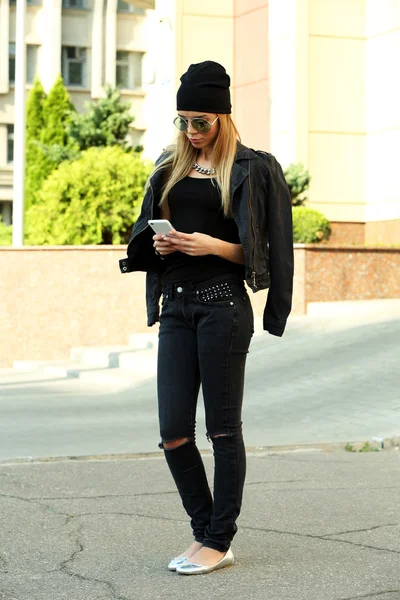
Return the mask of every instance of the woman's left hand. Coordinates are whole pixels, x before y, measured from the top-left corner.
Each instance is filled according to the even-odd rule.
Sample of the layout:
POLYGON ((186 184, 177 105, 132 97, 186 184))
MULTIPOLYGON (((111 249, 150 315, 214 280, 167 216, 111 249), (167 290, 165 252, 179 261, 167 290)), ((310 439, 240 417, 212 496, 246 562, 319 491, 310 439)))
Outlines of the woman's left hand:
POLYGON ((191 256, 201 256, 213 254, 216 254, 219 240, 206 234, 195 232, 192 234, 188 234, 172 230, 167 238, 170 244, 174 246, 179 251, 191 256))

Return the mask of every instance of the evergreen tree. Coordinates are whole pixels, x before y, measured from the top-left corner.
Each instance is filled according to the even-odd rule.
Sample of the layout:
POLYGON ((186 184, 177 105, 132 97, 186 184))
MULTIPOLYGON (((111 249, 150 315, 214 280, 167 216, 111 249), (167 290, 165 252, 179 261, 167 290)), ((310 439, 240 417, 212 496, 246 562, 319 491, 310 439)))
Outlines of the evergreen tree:
POLYGON ((41 167, 41 151, 38 144, 44 125, 43 110, 43 106, 46 96, 44 89, 39 79, 37 77, 29 94, 27 102, 26 135, 26 164, 25 187, 25 205, 27 210, 32 205, 35 194, 40 187, 42 182, 41 167))
POLYGON ((47 96, 43 106, 43 112, 44 126, 40 140, 42 144, 49 146, 55 145, 64 146, 68 146, 68 134, 67 129, 72 117, 72 114, 75 110, 69 96, 68 92, 63 83, 62 77, 58 76, 57 80, 47 96))
POLYGON ((27 111, 27 150, 26 173, 26 210, 36 202, 36 196, 46 178, 56 168, 66 154, 64 150, 70 143, 67 130, 74 108, 60 75, 54 84, 47 97, 40 82, 36 80, 28 100, 27 111), (60 161, 59 156, 63 156, 60 161))
POLYGON ((35 140, 39 140, 44 125, 43 110, 43 104, 46 98, 46 93, 39 79, 35 78, 33 86, 29 94, 27 102, 27 112, 26 135, 26 141, 35 140))
POLYGON ((94 146, 110 146, 117 145, 125 149, 131 149, 126 139, 129 129, 130 124, 134 121, 134 117, 130 113, 130 104, 122 101, 120 91, 107 86, 105 89, 106 93, 106 97, 86 104, 86 112, 82 114, 74 113, 69 129, 69 134, 80 150, 85 150, 94 146))

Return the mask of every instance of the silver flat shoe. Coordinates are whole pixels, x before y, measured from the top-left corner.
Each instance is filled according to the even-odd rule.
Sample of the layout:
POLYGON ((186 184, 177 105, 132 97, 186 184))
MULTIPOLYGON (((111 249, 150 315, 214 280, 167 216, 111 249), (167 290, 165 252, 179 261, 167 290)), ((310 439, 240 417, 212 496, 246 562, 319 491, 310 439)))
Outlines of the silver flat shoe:
POLYGON ((180 565, 176 567, 176 571, 181 574, 188 575, 206 574, 218 569, 224 568, 224 567, 232 565, 234 562, 234 556, 231 547, 219 562, 211 566, 199 565, 195 563, 190 562, 190 559, 189 559, 180 565))
POLYGON ((186 561, 188 560, 188 557, 177 557, 173 559, 172 559, 168 565, 168 569, 171 571, 176 571, 177 567, 181 565, 186 561))

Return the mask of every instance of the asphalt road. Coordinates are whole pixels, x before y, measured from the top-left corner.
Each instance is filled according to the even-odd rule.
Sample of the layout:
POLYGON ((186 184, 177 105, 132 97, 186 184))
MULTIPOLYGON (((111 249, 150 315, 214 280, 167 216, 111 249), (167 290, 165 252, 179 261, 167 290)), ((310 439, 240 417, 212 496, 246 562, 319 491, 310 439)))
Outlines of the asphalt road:
MULTIPOLYGON (((228 600, 400 600, 399 452, 391 451, 363 453, 299 451, 266 453, 248 454, 246 483, 237 534, 233 540, 234 566, 204 576, 186 577, 166 570, 169 560, 187 548, 191 541, 190 525, 164 458, 96 460, 64 460, 0 464, 0 600, 228 600)), ((204 462, 210 484, 213 476, 213 458, 206 452, 204 462)))
MULTIPOLYGON (((365 441, 374 437, 382 438, 400 435, 400 302, 382 301, 367 305, 357 303, 349 310, 326 310, 319 315, 292 318, 282 339, 267 334, 257 335, 253 340, 248 361, 243 418, 245 441, 249 448, 264 446, 365 441)), ((136 386, 107 385, 71 380, 33 381, 28 375, 24 382, 14 385, 2 382, 0 373, 0 460, 23 457, 68 456, 126 453, 157 452, 159 439, 154 377, 136 386)), ((204 435, 204 416, 200 397, 198 415, 197 441, 201 449, 211 448, 204 435)), ((155 365, 155 353, 148 358, 155 365)))

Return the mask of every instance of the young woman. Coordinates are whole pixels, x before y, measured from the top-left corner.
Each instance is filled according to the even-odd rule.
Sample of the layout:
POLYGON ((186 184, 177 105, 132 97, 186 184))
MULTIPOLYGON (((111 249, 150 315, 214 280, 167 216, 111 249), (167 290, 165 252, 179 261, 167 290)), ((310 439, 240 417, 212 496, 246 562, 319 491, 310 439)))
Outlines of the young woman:
MULTIPOLYGON (((281 337, 291 308, 293 269, 293 244, 290 194, 280 166, 272 155, 251 150, 240 143, 238 133, 231 118, 230 79, 222 65, 211 61, 191 65, 182 77, 177 96, 177 115, 174 122, 179 131, 177 142, 161 155, 149 180, 140 216, 134 228, 125 259, 120 261, 121 272, 147 271, 146 296, 149 326, 160 320, 158 358, 158 400, 161 444, 170 470, 191 522, 194 542, 169 564, 168 568, 187 575, 206 573, 233 563, 231 543, 237 529, 236 521, 241 509, 246 463, 241 417, 246 356, 253 333, 253 312, 244 281, 255 291, 270 288, 263 318, 264 330, 281 337), (195 444, 196 407, 200 383, 204 398, 208 441, 212 441, 215 463, 213 497, 210 491, 201 456, 195 444), (153 234, 147 220, 167 218, 175 228, 167 235, 153 234), (163 295, 161 316, 159 314, 159 298, 163 295)), ((264 118, 255 111, 254 118, 264 118)))

